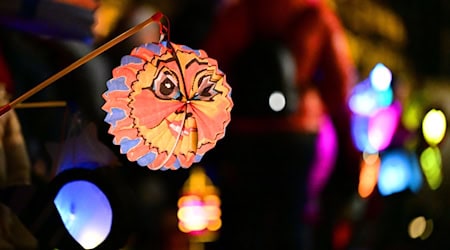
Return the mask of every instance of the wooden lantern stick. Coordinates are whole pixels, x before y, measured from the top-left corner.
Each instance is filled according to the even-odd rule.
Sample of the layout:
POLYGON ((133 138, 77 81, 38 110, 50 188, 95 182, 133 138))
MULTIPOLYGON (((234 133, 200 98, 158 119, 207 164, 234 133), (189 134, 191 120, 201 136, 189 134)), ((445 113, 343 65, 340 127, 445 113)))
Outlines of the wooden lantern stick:
POLYGON ((4 114, 22 102, 35 94, 56 81, 67 74, 88 62, 112 47, 117 44, 136 33, 150 24, 155 21, 159 22, 163 16, 162 12, 157 12, 152 16, 148 19, 124 32, 81 58, 62 70, 45 80, 28 91, 0 108, 0 116, 4 114))
POLYGON ((64 101, 46 101, 42 102, 30 102, 20 103, 15 106, 15 109, 19 109, 36 108, 55 108, 66 107, 67 105, 68 104, 64 101))

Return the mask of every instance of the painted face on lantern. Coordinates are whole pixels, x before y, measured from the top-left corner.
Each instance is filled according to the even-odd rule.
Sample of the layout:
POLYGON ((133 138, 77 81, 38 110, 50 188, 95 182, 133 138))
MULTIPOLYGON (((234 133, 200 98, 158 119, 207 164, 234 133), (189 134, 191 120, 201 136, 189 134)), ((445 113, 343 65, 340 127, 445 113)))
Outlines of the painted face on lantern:
POLYGON ((156 169, 163 166, 169 168, 188 167, 194 162, 198 162, 205 152, 214 147, 217 140, 223 137, 224 129, 229 120, 232 103, 230 96, 230 87, 226 82, 224 74, 218 69, 216 61, 208 57, 203 50, 193 50, 185 46, 171 44, 147 44, 132 50, 131 55, 123 57, 121 65, 113 71, 113 78, 108 83, 108 90, 104 95, 106 102, 102 109, 110 113, 111 119, 105 118, 111 125, 109 132, 116 136, 113 142, 121 145, 121 151, 127 154, 129 160, 136 161, 141 165, 156 169), (116 119, 119 114, 124 119, 116 119))

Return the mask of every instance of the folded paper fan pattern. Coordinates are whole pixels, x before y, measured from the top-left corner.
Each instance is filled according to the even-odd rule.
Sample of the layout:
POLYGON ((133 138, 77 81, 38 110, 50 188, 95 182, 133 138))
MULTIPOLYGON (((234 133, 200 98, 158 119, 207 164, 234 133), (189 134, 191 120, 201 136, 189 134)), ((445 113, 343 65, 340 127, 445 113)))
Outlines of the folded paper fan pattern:
POLYGON ((230 114, 233 104, 231 97, 231 89, 227 82, 224 73, 218 68, 217 61, 208 57, 205 51, 192 49, 186 46, 165 41, 160 43, 153 43, 145 44, 132 50, 131 54, 122 57, 121 64, 113 70, 113 77, 107 83, 107 90, 103 95, 105 102, 102 109, 107 112, 105 120, 110 126, 108 132, 114 136, 113 143, 120 146, 121 153, 126 154, 127 158, 151 169, 168 169, 189 168, 194 162, 199 162, 204 154, 215 146, 217 141, 224 136, 226 127, 230 121, 230 114))

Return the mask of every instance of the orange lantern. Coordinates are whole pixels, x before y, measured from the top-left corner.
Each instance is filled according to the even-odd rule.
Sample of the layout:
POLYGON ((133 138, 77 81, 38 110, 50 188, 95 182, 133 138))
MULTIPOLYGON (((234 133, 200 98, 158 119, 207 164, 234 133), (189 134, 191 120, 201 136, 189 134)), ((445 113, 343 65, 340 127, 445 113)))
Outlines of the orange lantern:
POLYGON ((182 194, 178 201, 178 209, 177 216, 179 221, 178 226, 181 231, 190 235, 192 240, 200 242, 209 242, 214 240, 217 236, 217 232, 220 228, 222 224, 221 217, 220 201, 218 189, 213 185, 211 180, 206 174, 203 168, 199 167, 196 167, 192 169, 189 177, 182 188, 182 194))

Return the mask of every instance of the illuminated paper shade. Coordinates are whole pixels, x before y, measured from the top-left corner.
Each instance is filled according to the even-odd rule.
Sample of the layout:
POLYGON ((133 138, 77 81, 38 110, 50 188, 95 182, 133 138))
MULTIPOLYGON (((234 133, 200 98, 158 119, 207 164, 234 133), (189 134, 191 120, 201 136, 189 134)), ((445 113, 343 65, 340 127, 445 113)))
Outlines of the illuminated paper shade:
POLYGON ((108 113, 105 119, 110 125, 109 133, 114 135, 113 144, 120 145, 121 153, 126 154, 129 160, 152 169, 176 169, 180 167, 189 168, 194 162, 199 162, 204 154, 215 146, 217 141, 224 136, 225 128, 230 121, 230 114, 233 104, 230 94, 231 88, 227 83, 224 74, 219 69, 216 61, 208 57, 203 50, 194 50, 186 46, 167 42, 146 44, 134 49, 131 54, 122 58, 121 65, 113 70, 113 78, 107 82, 108 89, 103 95, 106 102, 102 108, 108 113))

